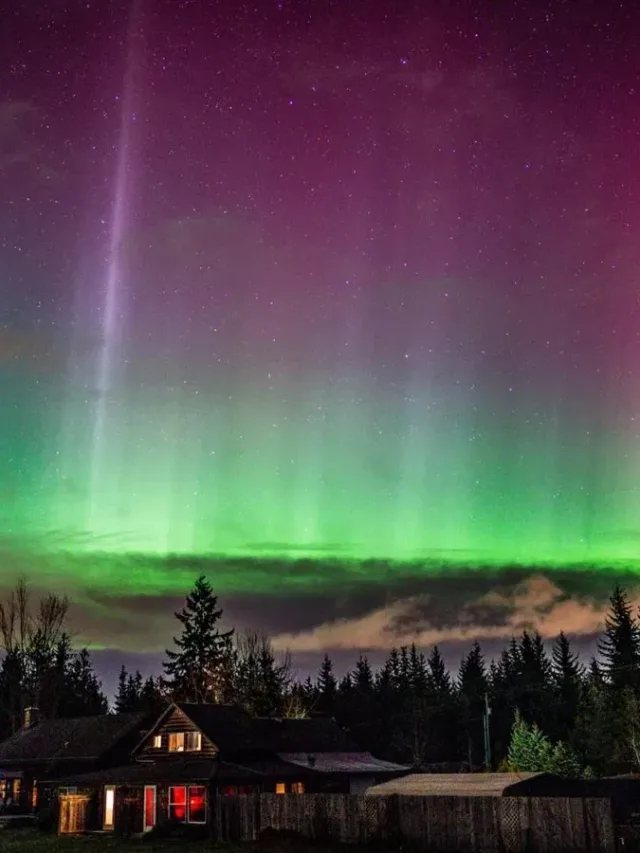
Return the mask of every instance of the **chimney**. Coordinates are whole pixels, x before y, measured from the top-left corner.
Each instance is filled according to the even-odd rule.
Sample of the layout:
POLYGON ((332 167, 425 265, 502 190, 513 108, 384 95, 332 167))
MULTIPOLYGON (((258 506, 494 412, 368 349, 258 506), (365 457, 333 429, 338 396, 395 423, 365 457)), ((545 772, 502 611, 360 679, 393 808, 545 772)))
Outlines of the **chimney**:
POLYGON ((39 721, 39 708, 31 706, 25 708, 24 711, 23 728, 26 729, 30 728, 36 725, 39 721))

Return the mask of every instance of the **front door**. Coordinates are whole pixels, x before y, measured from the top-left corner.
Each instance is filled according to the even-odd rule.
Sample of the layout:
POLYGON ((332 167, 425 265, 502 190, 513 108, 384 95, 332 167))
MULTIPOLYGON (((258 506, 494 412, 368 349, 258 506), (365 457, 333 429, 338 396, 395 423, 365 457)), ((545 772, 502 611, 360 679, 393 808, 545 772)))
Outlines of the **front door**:
POLYGON ((143 830, 146 832, 154 828, 156 821, 157 791, 156 786, 145 786, 144 791, 144 821, 143 830))

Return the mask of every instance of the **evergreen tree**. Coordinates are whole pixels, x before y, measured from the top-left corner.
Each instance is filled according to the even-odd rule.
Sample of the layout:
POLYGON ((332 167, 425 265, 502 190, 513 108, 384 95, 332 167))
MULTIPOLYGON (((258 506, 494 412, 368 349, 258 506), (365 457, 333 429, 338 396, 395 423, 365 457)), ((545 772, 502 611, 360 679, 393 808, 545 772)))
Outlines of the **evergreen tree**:
POLYGON ((238 640, 235 651, 234 694, 235 701, 249 713, 254 716, 282 716, 284 712, 285 699, 291 683, 290 666, 288 658, 281 662, 277 661, 271 643, 267 637, 254 632, 246 632, 238 640))
POLYGON ((568 743, 564 741, 559 741, 553 748, 546 770, 563 778, 574 779, 584 778, 588 774, 582 765, 577 755, 568 743))
POLYGON ((488 681, 484 660, 479 643, 476 641, 465 659, 461 661, 458 677, 458 686, 461 704, 462 725, 464 734, 463 753, 468 756, 468 762, 471 767, 481 767, 484 762, 484 719, 488 681))
POLYGON ((144 713, 159 713, 166 704, 166 699, 163 693, 160 679, 156 679, 152 676, 148 676, 144 682, 140 694, 140 702, 138 710, 144 713))
POLYGON ((60 709, 60 716, 76 717, 100 715, 108 713, 108 702, 96 673, 88 650, 85 648, 74 654, 66 673, 66 687, 60 709))
POLYGON ((182 627, 181 636, 173 638, 177 651, 167 650, 167 659, 163 664, 167 679, 167 687, 174 699, 199 703, 211 702, 219 703, 227 697, 229 690, 229 660, 231 653, 231 638, 234 630, 219 632, 218 625, 224 611, 218 608, 218 600, 205 576, 200 576, 187 597, 184 608, 175 614, 182 627))
POLYGON ((418 652, 415 644, 412 644, 409 651, 409 677, 411 689, 416 696, 423 696, 427 693, 428 681, 427 664, 424 654, 418 652))
POLYGON ((578 754, 583 765, 592 767, 597 776, 601 776, 612 769, 612 761, 617 751, 619 719, 619 705, 615 696, 606 684, 596 663, 593 660, 582 691, 574 728, 571 737, 571 741, 578 754))
POLYGON ((556 718, 558 733, 559 737, 563 739, 569 737, 574 728, 578 712, 583 687, 584 669, 579 662, 578 656, 571 651, 570 644, 565 634, 561 632, 554 645, 552 652, 552 675, 557 697, 558 708, 556 718))
POLYGON ((527 723, 518 710, 515 716, 507 758, 508 767, 513 772, 547 772, 551 762, 553 751, 553 746, 547 737, 542 732, 535 723, 531 725, 527 723))
POLYGON ((360 656, 357 662, 352 681, 354 688, 362 694, 369 695, 373 693, 374 680, 372 670, 368 660, 366 656, 360 656))
POLYGON ((440 652, 438 646, 434 646, 428 658, 427 663, 428 671, 427 676, 429 689, 436 701, 442 703, 452 696, 452 683, 451 678, 440 652))
POLYGON ((628 687, 637 692, 640 688, 640 629, 633 615, 631 606, 624 590, 617 586, 610 598, 610 610, 606 617, 604 633, 598 644, 598 651, 604 662, 604 670, 610 683, 615 690, 622 690, 628 687))
POLYGON ((317 680, 317 696, 316 709, 321 713, 329 715, 333 715, 335 709, 337 690, 337 683, 333 671, 333 664, 327 653, 325 653, 320 668, 317 680))
POLYGON ((128 674, 124 664, 122 664, 118 678, 118 686, 114 702, 114 709, 117 714, 128 712, 129 705, 128 686, 128 674))
POLYGON ((546 653, 541 636, 537 631, 532 634, 525 630, 520 638, 515 680, 515 705, 528 723, 535 722, 544 729, 548 729, 552 722, 550 718, 554 702, 553 696, 554 688, 551 663, 546 653))

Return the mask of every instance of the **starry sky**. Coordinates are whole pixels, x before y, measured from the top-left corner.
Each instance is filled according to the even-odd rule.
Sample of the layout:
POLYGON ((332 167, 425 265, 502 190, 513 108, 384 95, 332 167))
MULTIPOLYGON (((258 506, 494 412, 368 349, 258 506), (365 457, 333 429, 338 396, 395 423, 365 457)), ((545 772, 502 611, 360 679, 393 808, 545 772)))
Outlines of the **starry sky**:
POLYGON ((589 644, 615 579, 633 587, 640 563, 640 308, 638 297, 640 206, 639 11, 633 2, 367 2, 143 0, 5 0, 0 54, 0 585, 6 589, 22 573, 38 588, 70 593, 77 636, 97 650, 107 681, 117 658, 152 664, 171 639, 173 609, 201 571, 210 577, 231 622, 268 631, 306 667, 324 648, 350 660, 362 649, 375 655, 399 641, 442 642, 454 658, 471 637, 498 643, 523 625, 536 624, 549 638, 563 626, 589 644))

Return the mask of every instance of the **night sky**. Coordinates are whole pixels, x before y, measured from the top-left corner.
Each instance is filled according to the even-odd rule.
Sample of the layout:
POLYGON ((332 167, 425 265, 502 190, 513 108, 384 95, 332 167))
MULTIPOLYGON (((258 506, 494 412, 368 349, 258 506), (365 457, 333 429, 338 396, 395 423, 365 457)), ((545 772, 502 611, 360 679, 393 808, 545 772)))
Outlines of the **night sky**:
POLYGON ((640 256, 640 9, 635 2, 341 2, 153 0, 4 0, 0 48, 0 579, 5 589, 22 573, 38 588, 70 593, 75 634, 94 648, 108 684, 120 659, 151 668, 172 637, 174 608, 201 571, 210 578, 231 623, 270 631, 279 647, 290 646, 304 671, 325 648, 344 661, 403 642, 443 643, 453 662, 476 635, 490 647, 524 625, 536 625, 546 637, 572 630, 587 649, 615 579, 632 586, 640 564, 640 306, 637 287, 640 256))

